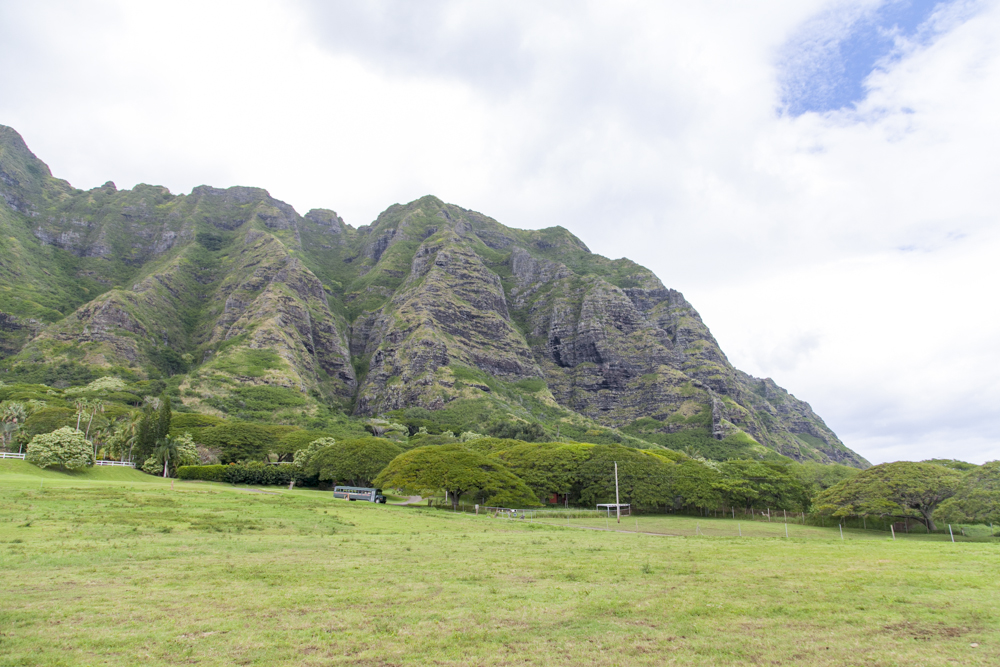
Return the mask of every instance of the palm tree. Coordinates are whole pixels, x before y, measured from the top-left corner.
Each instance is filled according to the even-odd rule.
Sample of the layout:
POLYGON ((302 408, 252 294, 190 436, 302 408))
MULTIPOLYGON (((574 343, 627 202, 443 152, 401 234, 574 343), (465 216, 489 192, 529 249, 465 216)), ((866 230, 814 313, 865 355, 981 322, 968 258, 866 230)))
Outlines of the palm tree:
MULTIPOLYGON (((113 429, 108 425, 106 425, 95 429, 95 433, 93 439, 94 453, 95 461, 98 457, 99 445, 103 448, 107 443, 110 437, 113 433, 113 429)), ((108 456, 108 452, 106 449, 102 451, 102 455, 106 458, 108 456)))
POLYGON ((178 445, 176 440, 169 435, 157 441, 156 447, 153 452, 153 456, 157 459, 163 461, 163 477, 168 478, 169 462, 172 458, 176 458, 178 454, 178 445))
POLYGON ((132 463, 132 449, 137 439, 139 428, 143 418, 142 413, 133 412, 121 422, 119 428, 122 432, 124 437, 122 444, 122 463, 125 459, 125 452, 124 445, 126 441, 129 445, 128 454, 128 460, 132 463))
POLYGON ((77 416, 76 430, 80 430, 80 425, 82 417, 85 415, 89 407, 89 401, 85 399, 79 399, 75 401, 74 405, 76 409, 76 418, 77 416))
POLYGON ((87 407, 89 411, 89 418, 85 438, 89 438, 89 432, 94 419, 98 412, 103 413, 105 409, 104 403, 100 399, 96 399, 89 403, 87 407))

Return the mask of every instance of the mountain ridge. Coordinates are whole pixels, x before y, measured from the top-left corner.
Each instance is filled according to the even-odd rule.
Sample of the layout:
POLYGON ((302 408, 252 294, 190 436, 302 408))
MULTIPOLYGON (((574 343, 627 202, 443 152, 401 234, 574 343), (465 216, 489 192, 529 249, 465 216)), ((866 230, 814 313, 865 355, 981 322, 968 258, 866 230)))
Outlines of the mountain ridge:
POLYGON ((326 410, 369 416, 417 407, 435 411, 469 401, 495 417, 531 421, 544 409, 555 434, 609 428, 652 446, 685 447, 707 454, 777 455, 866 467, 867 462, 844 445, 811 408, 768 379, 753 378, 732 366, 693 306, 648 270, 627 259, 610 260, 594 253, 566 229, 520 230, 430 196, 388 207, 372 223, 353 228, 330 209, 313 209, 301 215, 260 188, 198 186, 185 196, 145 183, 123 191, 111 183, 84 192, 53 176, 13 129, 0 126, 0 252, 0 279, 0 366, 11 378, 61 370, 68 377, 108 373, 167 378, 186 408, 253 419, 266 410, 278 420, 304 419, 326 410))

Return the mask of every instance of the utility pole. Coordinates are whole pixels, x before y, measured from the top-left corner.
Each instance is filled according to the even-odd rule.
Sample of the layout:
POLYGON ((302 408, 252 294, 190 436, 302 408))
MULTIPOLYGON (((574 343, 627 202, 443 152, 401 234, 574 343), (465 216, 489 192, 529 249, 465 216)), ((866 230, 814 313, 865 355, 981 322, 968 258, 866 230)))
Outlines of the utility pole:
POLYGON ((619 496, 618 473, 617 462, 615 462, 615 473, 616 495, 616 507, 617 521, 620 525, 620 505, 619 496))

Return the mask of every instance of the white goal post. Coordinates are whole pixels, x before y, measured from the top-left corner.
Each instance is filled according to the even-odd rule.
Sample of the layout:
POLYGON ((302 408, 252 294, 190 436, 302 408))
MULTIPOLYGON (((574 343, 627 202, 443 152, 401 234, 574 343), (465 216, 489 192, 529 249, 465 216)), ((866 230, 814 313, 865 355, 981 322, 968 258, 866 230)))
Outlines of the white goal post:
POLYGON ((630 504, 614 503, 605 503, 603 504, 597 504, 597 510, 605 509, 608 517, 610 517, 611 510, 615 510, 620 511, 620 516, 630 516, 630 504))

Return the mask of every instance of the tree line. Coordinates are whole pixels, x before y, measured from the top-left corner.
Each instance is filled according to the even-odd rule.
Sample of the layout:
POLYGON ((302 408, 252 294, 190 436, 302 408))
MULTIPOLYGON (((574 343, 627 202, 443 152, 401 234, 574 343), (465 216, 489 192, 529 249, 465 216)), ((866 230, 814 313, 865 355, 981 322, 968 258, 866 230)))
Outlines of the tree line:
MULTIPOLYGON (((554 503, 588 507, 614 500, 614 465, 618 464, 619 500, 641 510, 676 511, 711 508, 780 509, 831 517, 876 517, 895 520, 914 519, 935 531, 936 519, 954 523, 1000 523, 1000 461, 979 466, 951 460, 883 464, 864 471, 837 465, 757 460, 711 461, 670 450, 640 450, 624 446, 566 442, 533 442, 473 433, 413 434, 394 422, 372 418, 365 427, 377 437, 335 439, 322 432, 262 424, 227 422, 204 415, 184 414, 176 424, 168 397, 147 397, 139 411, 132 411, 109 423, 99 417, 105 410, 101 400, 76 400, 75 424, 34 436, 27 445, 28 460, 42 466, 78 467, 92 464, 97 457, 134 461, 140 469, 151 474, 174 476, 180 468, 206 462, 228 464, 273 460, 294 464, 294 470, 276 476, 249 469, 243 476, 231 470, 226 479, 295 479, 299 484, 342 483, 358 486, 378 485, 424 493, 444 492, 456 508, 463 498, 494 505, 531 506, 554 503)), ((45 408, 41 401, 4 402, 0 406, 0 436, 5 447, 13 444, 26 418, 45 408)), ((501 427, 487 430, 506 435, 501 427)))

